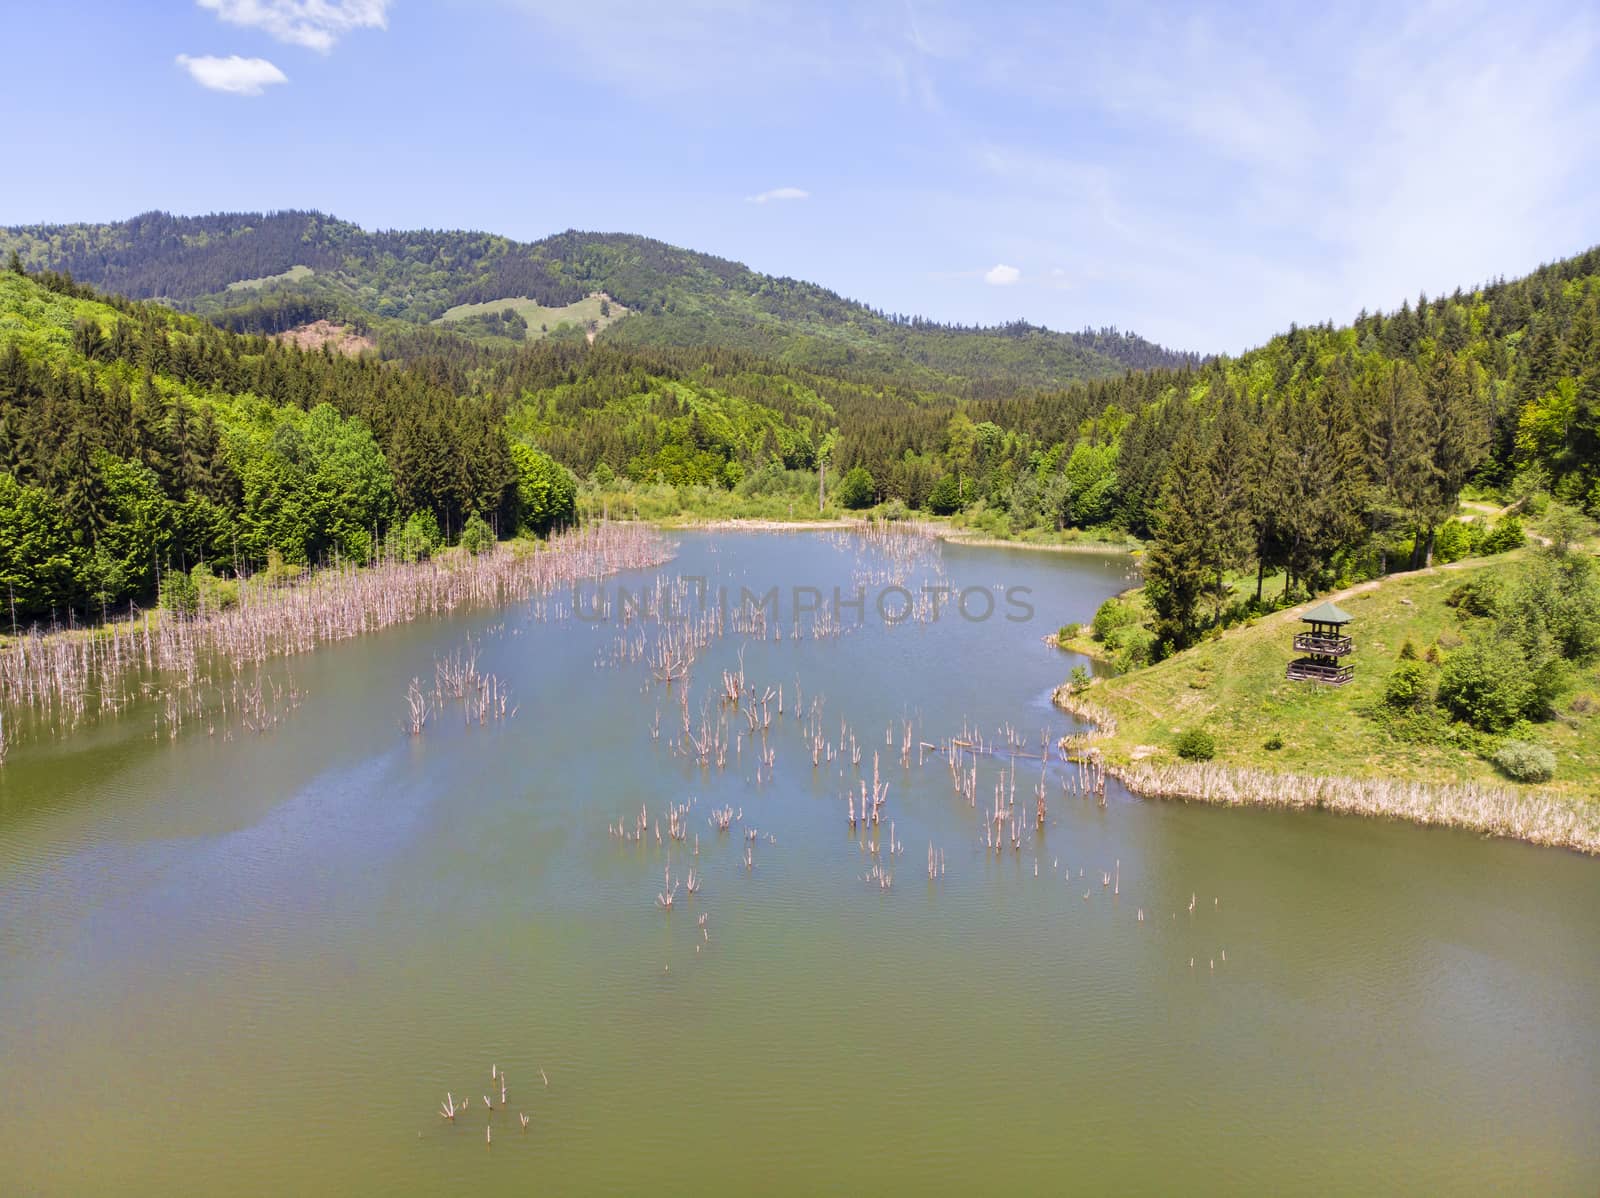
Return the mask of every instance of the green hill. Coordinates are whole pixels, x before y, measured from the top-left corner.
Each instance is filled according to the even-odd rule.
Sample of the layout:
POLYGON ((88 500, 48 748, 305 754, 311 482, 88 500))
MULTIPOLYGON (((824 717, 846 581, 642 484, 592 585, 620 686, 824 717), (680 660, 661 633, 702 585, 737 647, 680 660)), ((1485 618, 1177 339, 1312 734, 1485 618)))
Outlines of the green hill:
MULTIPOLYGON (((1063 334, 1021 322, 993 328, 960 327, 889 315, 810 283, 764 275, 734 262, 638 236, 570 231, 527 244, 487 233, 430 230, 372 232, 315 211, 177 217, 157 212, 110 224, 43 225, 0 230, 0 255, 15 249, 29 270, 51 269, 131 298, 158 298, 245 331, 273 332, 314 319, 430 323, 463 306, 564 308, 603 292, 630 314, 601 333, 607 339, 638 347, 730 347, 787 365, 865 373, 968 394, 995 394, 1021 387, 1060 387, 1073 381, 1193 360, 1116 329, 1063 334)), ((461 327, 467 334, 516 341, 515 326, 475 320, 461 327)))
POLYGON ((150 599, 158 579, 206 560, 217 573, 328 558, 367 560, 402 521, 418 512, 447 532, 458 531, 471 511, 513 527, 518 519, 518 477, 498 405, 459 396, 414 372, 376 359, 295 349, 264 337, 235 335, 160 305, 106 298, 57 276, 32 277, 0 271, 0 598, 11 621, 66 617, 70 608, 98 613, 131 598, 150 599))

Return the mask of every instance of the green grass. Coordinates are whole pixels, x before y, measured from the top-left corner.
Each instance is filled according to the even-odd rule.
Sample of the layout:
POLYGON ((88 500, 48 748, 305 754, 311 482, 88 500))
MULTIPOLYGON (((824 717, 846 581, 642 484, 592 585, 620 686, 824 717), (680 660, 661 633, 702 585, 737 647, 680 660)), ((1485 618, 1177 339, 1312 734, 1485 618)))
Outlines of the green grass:
POLYGON ((748 496, 718 487, 708 486, 624 483, 612 488, 581 488, 578 497, 580 513, 586 518, 598 518, 604 513, 616 518, 639 519, 670 526, 734 519, 788 521, 836 520, 843 517, 864 516, 865 512, 846 512, 831 503, 819 513, 814 490, 810 495, 783 493, 748 496))
POLYGON ((233 282, 227 285, 226 291, 233 292, 258 289, 271 284, 280 283, 294 283, 311 277, 314 273, 313 269, 304 265, 294 265, 287 270, 278 274, 233 282))
MULTIPOLYGON (((1340 594, 1336 602, 1353 616, 1355 680, 1342 688, 1284 679, 1301 606, 1267 616, 1145 669, 1095 684, 1084 697, 1117 717, 1117 733, 1096 741, 1112 761, 1175 762, 1175 738, 1189 728, 1203 728, 1216 738, 1218 765, 1285 772, 1446 782, 1506 780, 1476 753, 1438 736, 1422 742, 1401 739, 1374 715, 1402 644, 1409 640, 1421 656, 1432 648, 1441 654, 1461 643, 1467 630, 1444 598, 1466 579, 1513 572, 1526 550, 1369 584, 1340 594), (1275 734, 1283 739, 1282 749, 1268 750, 1263 744, 1275 734)), ((1590 666, 1561 702, 1559 718, 1535 725, 1526 738, 1551 749, 1559 759, 1556 777, 1546 788, 1577 797, 1600 796, 1600 704, 1592 700, 1600 685, 1600 673, 1590 666)))
POLYGON ((443 324, 483 315, 497 316, 507 308, 513 309, 528 322, 527 341, 537 340, 564 324, 587 330, 593 323, 596 333, 628 315, 629 310, 615 301, 596 293, 576 302, 560 307, 546 307, 528 298, 510 298, 482 303, 458 305, 447 310, 435 323, 443 324), (608 303, 609 315, 601 315, 600 306, 603 301, 608 303))

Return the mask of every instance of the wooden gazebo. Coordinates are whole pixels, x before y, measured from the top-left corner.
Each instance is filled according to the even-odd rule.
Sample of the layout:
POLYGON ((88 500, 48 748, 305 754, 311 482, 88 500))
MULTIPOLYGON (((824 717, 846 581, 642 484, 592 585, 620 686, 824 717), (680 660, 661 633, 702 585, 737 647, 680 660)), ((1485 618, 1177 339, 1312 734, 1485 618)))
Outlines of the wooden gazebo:
POLYGON ((1352 641, 1343 629, 1353 618, 1330 601, 1325 601, 1302 615, 1301 620, 1309 626, 1309 630, 1296 633, 1293 639, 1293 648, 1304 655, 1289 664, 1286 675, 1289 680, 1311 680, 1339 686, 1349 682, 1353 676, 1353 665, 1343 660, 1354 650, 1352 641))

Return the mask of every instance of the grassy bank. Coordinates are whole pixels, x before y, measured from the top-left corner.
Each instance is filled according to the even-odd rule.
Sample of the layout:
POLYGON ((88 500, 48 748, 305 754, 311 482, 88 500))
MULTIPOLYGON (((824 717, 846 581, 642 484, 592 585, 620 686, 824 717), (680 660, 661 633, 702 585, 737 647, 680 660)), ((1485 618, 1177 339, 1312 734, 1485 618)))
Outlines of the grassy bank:
POLYGON ((1515 736, 1551 750, 1558 763, 1553 780, 1533 788, 1509 782, 1485 758, 1485 740, 1451 724, 1422 728, 1392 718, 1384 702, 1385 686, 1407 642, 1428 666, 1464 642, 1464 618, 1445 600, 1466 580, 1508 578, 1525 554, 1517 553, 1366 583, 1332 597, 1353 616, 1355 680, 1342 688, 1285 680, 1302 605, 1236 628, 1155 665, 1094 684, 1078 696, 1058 692, 1058 703, 1102 723, 1095 744, 1113 771, 1142 793, 1215 801, 1304 805, 1452 824, 1600 853, 1600 703, 1594 701, 1600 678, 1591 666, 1558 704, 1557 718, 1519 728, 1515 736), (1190 730, 1203 730, 1215 740, 1214 760, 1187 764, 1176 753, 1177 738, 1190 730))

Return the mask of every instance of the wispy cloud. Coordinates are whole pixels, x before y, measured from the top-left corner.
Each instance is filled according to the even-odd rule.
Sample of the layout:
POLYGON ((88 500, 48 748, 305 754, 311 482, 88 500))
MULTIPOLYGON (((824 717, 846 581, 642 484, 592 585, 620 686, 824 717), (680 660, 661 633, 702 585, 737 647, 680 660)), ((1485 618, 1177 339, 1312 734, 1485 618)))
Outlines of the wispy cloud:
POLYGON ((1053 289, 1058 323, 1114 321, 1184 348, 1239 351, 1296 322, 1349 321, 1361 307, 1393 309, 1403 299, 1520 272, 1597 240, 1592 207, 1583 198, 1600 162, 1587 133, 1600 118, 1594 84, 1600 27, 1592 12, 1537 0, 1516 13, 1488 0, 1400 6, 1380 28, 1353 19, 1357 9, 1336 2, 1316 17, 1279 20, 1270 7, 1249 18, 1255 37, 1237 37, 1243 17, 1156 9, 1114 19, 1046 17, 986 45, 974 56, 987 87, 1032 103, 1043 119, 1003 130, 987 122, 963 130, 964 153, 990 182, 981 194, 951 196, 952 218, 986 229, 986 250, 1040 280, 1051 263, 1069 263, 1078 287, 1053 289), (1070 44, 1082 69, 1068 74, 1048 69, 1070 44), (1159 73, 1127 48, 1163 45, 1159 73), (1206 296, 1206 304, 1173 303, 1175 296, 1206 296))
POLYGON ((325 53, 329 52, 343 34, 362 29, 383 29, 387 27, 387 10, 392 0, 196 0, 200 7, 213 11, 225 22, 247 28, 259 29, 280 41, 325 53))
POLYGON ((810 197, 810 193, 806 190, 794 187, 780 187, 746 197, 748 203, 763 204, 775 201, 792 201, 805 200, 810 197))
POLYGON ((197 82, 206 88, 238 95, 252 96, 261 94, 265 87, 287 82, 287 76, 270 61, 260 58, 247 58, 235 55, 225 57, 178 54, 175 61, 197 82))
POLYGON ((1022 277, 1021 271, 1017 267, 1001 263, 997 264, 986 271, 983 276, 985 282, 992 286, 1008 286, 1016 284, 1022 277))

